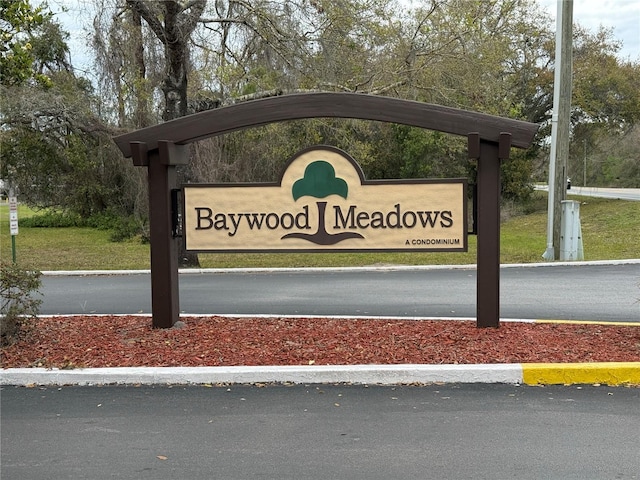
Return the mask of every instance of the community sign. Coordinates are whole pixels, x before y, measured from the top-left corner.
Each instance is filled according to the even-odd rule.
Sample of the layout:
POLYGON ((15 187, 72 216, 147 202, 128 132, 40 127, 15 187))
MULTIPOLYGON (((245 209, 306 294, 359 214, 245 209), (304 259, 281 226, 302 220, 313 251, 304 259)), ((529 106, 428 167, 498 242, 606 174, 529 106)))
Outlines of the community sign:
POLYGON ((393 251, 467 251, 467 212, 466 179, 366 181, 359 165, 345 152, 329 146, 317 146, 303 151, 291 158, 278 184, 245 184, 183 185, 183 233, 186 250, 196 252, 393 251))

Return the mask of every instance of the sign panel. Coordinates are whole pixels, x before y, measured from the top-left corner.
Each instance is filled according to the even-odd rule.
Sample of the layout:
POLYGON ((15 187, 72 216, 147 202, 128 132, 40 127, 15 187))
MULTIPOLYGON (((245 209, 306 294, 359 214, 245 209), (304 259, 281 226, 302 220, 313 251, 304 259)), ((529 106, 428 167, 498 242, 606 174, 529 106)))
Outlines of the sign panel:
POLYGON ((186 249, 195 252, 386 251, 467 251, 466 179, 366 181, 358 164, 347 154, 332 147, 320 146, 302 151, 291 160, 277 184, 248 184, 185 185, 183 189, 183 233, 186 249))
POLYGON ((10 218, 9 216, 10 224, 10 235, 14 236, 18 235, 19 231, 18 222, 18 208, 17 197, 13 196, 9 196, 9 210, 10 218))

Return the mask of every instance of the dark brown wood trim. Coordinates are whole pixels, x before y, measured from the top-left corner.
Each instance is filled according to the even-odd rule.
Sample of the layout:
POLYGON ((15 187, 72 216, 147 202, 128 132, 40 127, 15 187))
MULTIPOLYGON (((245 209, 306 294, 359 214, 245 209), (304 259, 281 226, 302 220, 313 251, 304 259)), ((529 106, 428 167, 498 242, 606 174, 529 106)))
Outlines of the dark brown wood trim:
POLYGON ((388 97, 348 93, 311 93, 287 95, 262 99, 198 113, 115 137, 114 141, 126 157, 132 157, 131 142, 145 142, 150 151, 157 149, 159 139, 179 144, 186 144, 209 137, 243 129, 280 121, 318 117, 351 118, 402 124, 434 130, 465 137, 470 132, 478 132, 480 140, 499 143, 500 133, 507 132, 512 135, 511 146, 527 149, 531 144, 539 126, 533 123, 431 104, 388 97))
POLYGON ((172 232, 171 203, 171 190, 177 187, 175 166, 171 165, 171 159, 162 157, 174 150, 169 144, 166 149, 151 154, 148 169, 150 233, 151 245, 150 251, 151 277, 152 323, 154 328, 170 328, 179 318, 178 257, 179 253, 180 239, 173 237, 172 232))

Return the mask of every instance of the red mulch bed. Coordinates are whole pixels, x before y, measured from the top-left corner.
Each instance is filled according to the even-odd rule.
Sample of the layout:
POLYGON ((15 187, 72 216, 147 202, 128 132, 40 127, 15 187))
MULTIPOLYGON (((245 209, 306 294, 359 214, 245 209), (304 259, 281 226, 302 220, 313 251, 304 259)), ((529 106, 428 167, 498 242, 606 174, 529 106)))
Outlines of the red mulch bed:
POLYGON ((348 364, 459 364, 488 363, 640 361, 640 326, 502 323, 498 329, 479 329, 470 321, 392 320, 385 319, 259 318, 188 317, 182 319, 185 325, 179 329, 152 329, 149 316, 61 316, 38 319, 27 335, 16 343, 3 349, 0 366, 4 368, 17 367, 79 368, 84 367, 166 366, 198 366, 348 364))

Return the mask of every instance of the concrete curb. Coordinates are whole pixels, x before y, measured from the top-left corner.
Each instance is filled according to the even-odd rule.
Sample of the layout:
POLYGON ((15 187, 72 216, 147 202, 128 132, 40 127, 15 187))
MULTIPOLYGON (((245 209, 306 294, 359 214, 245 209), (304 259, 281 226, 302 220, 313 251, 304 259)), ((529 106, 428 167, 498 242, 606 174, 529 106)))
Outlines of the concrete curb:
POLYGON ((534 385, 557 384, 600 384, 617 385, 640 384, 640 362, 613 362, 589 364, 483 364, 461 365, 425 365, 413 364, 391 365, 343 365, 202 367, 128 367, 63 370, 39 368, 23 368, 0 370, 0 385, 32 386, 37 385, 146 385, 157 384, 190 385, 277 383, 308 384, 340 383, 394 385, 401 384, 458 383, 497 383, 534 385))
POLYGON ((402 365, 330 365, 288 366, 246 366, 224 367, 168 367, 158 368, 148 367, 83 369, 69 370, 49 370, 40 368, 10 369, 3 371, 0 377, 0 383, 16 385, 43 384, 69 384, 80 385, 103 384, 221 384, 284 383, 300 384, 309 383, 399 384, 447 382, 458 383, 519 383, 522 377, 522 367, 516 364, 488 365, 423 365, 406 364, 402 365))
MULTIPOLYGON (((463 264, 459 265, 381 265, 357 267, 315 267, 293 268, 212 268, 190 269, 180 269, 179 274, 234 273, 258 273, 281 272, 331 272, 354 271, 409 271, 453 269, 458 270, 473 270, 477 268, 476 264, 463 264)), ((516 264, 502 264, 499 268, 536 268, 570 266, 626 265, 631 264, 640 264, 640 259, 585 261, 528 263, 516 264)), ((40 272, 46 276, 79 276, 102 275, 135 275, 150 274, 150 270, 107 270, 45 271, 40 272)))

